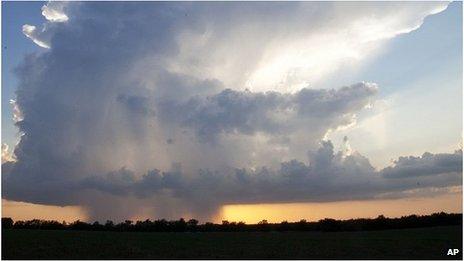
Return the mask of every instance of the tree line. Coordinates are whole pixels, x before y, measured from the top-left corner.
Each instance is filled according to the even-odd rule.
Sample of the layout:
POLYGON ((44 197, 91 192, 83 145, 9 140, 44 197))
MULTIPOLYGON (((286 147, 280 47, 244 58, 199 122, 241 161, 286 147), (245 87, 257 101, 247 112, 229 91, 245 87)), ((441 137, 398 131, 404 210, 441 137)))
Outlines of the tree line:
POLYGON ((139 221, 134 222, 130 220, 115 224, 113 221, 109 220, 102 224, 98 222, 88 223, 78 220, 72 223, 60 222, 53 220, 42 220, 36 219, 25 221, 14 221, 10 218, 2 218, 2 229, 32 229, 55 230, 77 230, 100 231, 123 231, 156 232, 224 232, 269 231, 322 231, 326 232, 343 231, 362 231, 426 227, 439 226, 462 225, 462 213, 447 213, 441 212, 428 215, 415 215, 403 216, 399 218, 388 218, 381 215, 376 218, 363 218, 344 220, 337 220, 328 218, 313 222, 309 222, 303 219, 297 222, 291 222, 283 221, 280 223, 270 223, 265 220, 260 221, 256 224, 247 224, 243 222, 234 222, 224 221, 220 224, 208 222, 200 225, 197 219, 184 220, 183 218, 169 221, 164 219, 139 221))

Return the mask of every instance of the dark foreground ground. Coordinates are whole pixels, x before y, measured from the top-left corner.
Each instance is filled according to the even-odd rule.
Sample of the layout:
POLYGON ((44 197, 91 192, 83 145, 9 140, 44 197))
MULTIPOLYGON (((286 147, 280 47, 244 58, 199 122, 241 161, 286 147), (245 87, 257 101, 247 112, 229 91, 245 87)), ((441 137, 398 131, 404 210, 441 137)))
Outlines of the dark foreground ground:
POLYGON ((462 259, 461 253, 457 256, 446 256, 449 248, 458 248, 461 252, 462 240, 462 226, 457 226, 393 230, 350 232, 210 232, 198 233, 186 232, 182 233, 170 232, 163 233, 131 232, 79 231, 25 230, 17 230, 7 229, 3 231, 2 242, 2 259, 9 259, 462 259))

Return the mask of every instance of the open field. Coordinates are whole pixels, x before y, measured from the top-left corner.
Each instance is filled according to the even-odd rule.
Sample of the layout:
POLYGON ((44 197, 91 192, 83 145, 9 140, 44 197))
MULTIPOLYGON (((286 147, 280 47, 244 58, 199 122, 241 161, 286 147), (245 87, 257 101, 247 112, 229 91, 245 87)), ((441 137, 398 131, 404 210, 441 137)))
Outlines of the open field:
POLYGON ((2 244, 2 259, 162 259, 181 259, 185 258, 194 259, 280 259, 438 259, 462 259, 462 255, 456 256, 446 256, 448 248, 462 248, 461 226, 440 227, 394 230, 350 232, 212 232, 198 233, 186 232, 182 233, 170 232, 165 233, 131 232, 29 230, 17 230, 7 229, 3 231, 2 244))

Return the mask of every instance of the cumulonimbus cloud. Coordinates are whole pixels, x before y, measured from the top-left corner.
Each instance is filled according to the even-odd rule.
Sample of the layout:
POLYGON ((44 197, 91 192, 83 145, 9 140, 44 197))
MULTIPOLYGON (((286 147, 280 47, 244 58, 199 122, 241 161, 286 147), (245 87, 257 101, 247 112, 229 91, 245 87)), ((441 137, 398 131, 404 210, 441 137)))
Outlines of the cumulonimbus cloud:
POLYGON ((320 201, 375 198, 387 194, 394 197, 412 189, 440 188, 461 185, 460 151, 448 154, 425 154, 419 158, 400 158, 392 167, 376 171, 367 158, 357 153, 335 152, 331 142, 320 142, 328 130, 355 123, 357 112, 365 109, 375 97, 377 85, 365 82, 332 89, 315 89, 303 79, 318 79, 349 59, 363 59, 356 52, 367 53, 384 40, 415 29, 426 16, 446 8, 445 3, 357 4, 356 10, 348 3, 334 6, 330 3, 124 3, 81 2, 47 7, 42 10, 47 20, 42 29, 26 27, 30 39, 41 41, 51 48, 45 52, 28 55, 16 70, 19 81, 16 103, 22 117, 16 124, 23 136, 14 150, 16 161, 2 164, 3 198, 54 205, 80 205, 88 208, 94 218, 123 218, 140 209, 154 207, 156 216, 177 217, 177 210, 208 216, 213 214, 220 205, 230 203, 320 201), (321 66, 295 68, 289 65, 280 70, 262 65, 280 61, 281 56, 294 57, 288 50, 301 50, 308 63, 321 66), (350 43, 341 53, 319 57, 333 47, 329 44, 341 41, 351 34, 350 43))

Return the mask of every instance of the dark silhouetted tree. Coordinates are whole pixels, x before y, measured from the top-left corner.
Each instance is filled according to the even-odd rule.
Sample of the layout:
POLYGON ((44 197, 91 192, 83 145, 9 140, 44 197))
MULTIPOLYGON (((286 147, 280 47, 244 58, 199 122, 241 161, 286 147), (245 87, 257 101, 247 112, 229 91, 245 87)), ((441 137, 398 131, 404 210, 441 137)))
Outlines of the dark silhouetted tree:
POLYGON ((6 217, 4 218, 2 218, 2 228, 4 229, 8 229, 13 227, 14 222, 12 218, 6 217))
POLYGON ((374 219, 368 219, 364 218, 344 220, 324 219, 317 222, 309 222, 303 219, 298 222, 290 222, 284 221, 280 223, 270 223, 266 220, 262 220, 256 224, 246 224, 243 222, 230 222, 225 220, 220 224, 207 223, 200 225, 198 220, 192 219, 186 222, 183 218, 177 220, 169 221, 162 219, 153 221, 147 220, 134 222, 127 220, 116 225, 112 221, 108 220, 104 225, 95 222, 91 224, 78 220, 69 224, 54 221, 36 219, 24 221, 19 221, 13 222, 12 218, 2 218, 2 228, 25 229, 57 229, 107 231, 139 231, 162 232, 175 232, 196 231, 203 232, 220 231, 224 232, 235 231, 325 231, 329 232, 338 231, 354 231, 371 230, 396 229, 422 227, 458 225, 462 227, 462 214, 449 214, 441 212, 426 216, 411 215, 398 218, 388 218, 382 215, 374 219))

